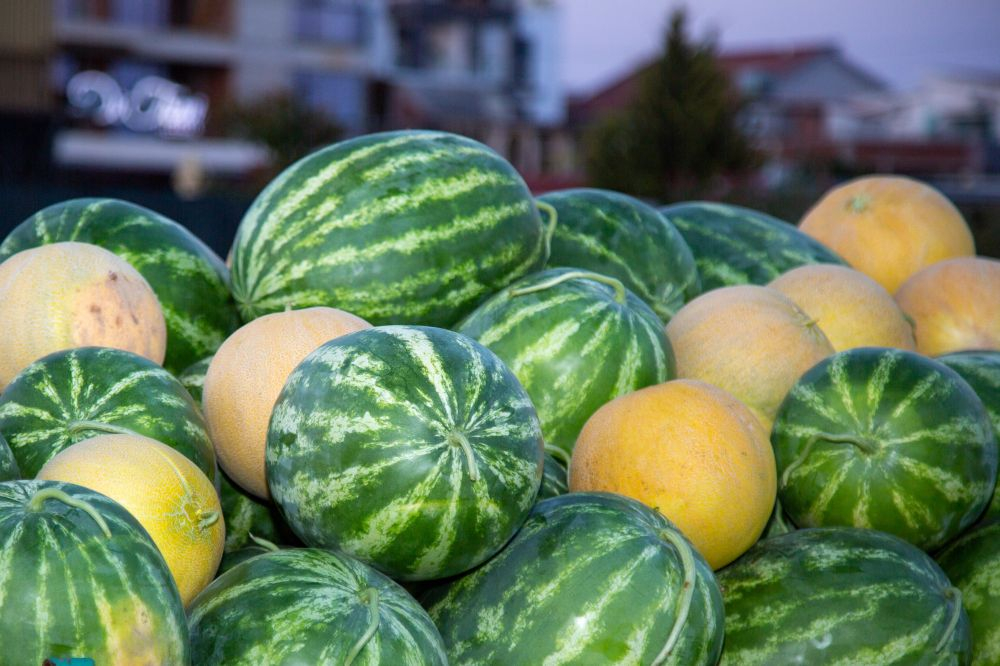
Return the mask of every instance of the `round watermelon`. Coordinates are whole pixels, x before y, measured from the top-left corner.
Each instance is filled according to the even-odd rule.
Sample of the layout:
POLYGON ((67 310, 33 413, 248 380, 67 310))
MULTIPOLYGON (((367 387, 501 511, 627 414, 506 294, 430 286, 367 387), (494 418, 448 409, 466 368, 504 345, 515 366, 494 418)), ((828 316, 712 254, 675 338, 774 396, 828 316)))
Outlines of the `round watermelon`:
POLYGON ((537 499, 539 501, 568 493, 568 486, 567 471, 566 467, 550 454, 546 453, 544 458, 543 471, 543 477, 537 499))
POLYGON ((245 320, 290 308, 329 306, 346 310, 374 324, 400 323, 445 326, 453 324, 485 297, 521 276, 543 267, 548 255, 548 233, 522 176, 498 154, 481 143, 453 134, 425 130, 370 134, 332 145, 308 156, 286 169, 260 194, 239 225, 232 252, 233 292, 245 320))
POLYGON ((225 548, 226 553, 237 551, 252 543, 252 537, 256 537, 280 544, 296 544, 297 540, 284 521, 275 505, 247 493, 229 479, 221 469, 219 473, 220 487, 219 495, 226 529, 225 548))
POLYGON ((723 645, 722 599, 712 570, 681 534, 658 513, 636 501, 617 495, 598 493, 573 493, 539 502, 518 534, 497 556, 478 569, 425 595, 424 602, 441 632, 452 664, 638 664, 715 665, 723 645))
POLYGON ((194 601, 188 611, 194 664, 225 664, 229 666, 256 666, 276 664, 340 664, 357 666, 382 664, 447 665, 439 633, 421 606, 399 585, 373 569, 342 554, 318 549, 289 549, 256 556, 237 565, 212 582, 194 601))
POLYGON ((209 356, 184 369, 177 377, 180 382, 188 391, 196 403, 200 406, 202 401, 203 388, 206 375, 213 356, 209 356))
POLYGON ((14 455, 5 438, 0 433, 0 482, 18 479, 20 478, 20 472, 14 455))
POLYGON ((497 354, 520 380, 537 408, 547 445, 571 452, 582 426, 599 407, 620 395, 674 378, 674 358, 661 321, 649 307, 614 278, 570 268, 556 268, 525 277, 489 299, 458 326, 457 331, 476 339, 497 354))
MULTIPOLYGON (((937 360, 951 368, 966 380, 982 401, 993 425, 995 434, 1000 442, 1000 351, 966 351, 953 353, 938 357, 937 360)), ((1000 478, 998 478, 998 486, 995 490, 990 504, 982 518, 986 520, 1000 520, 1000 478)))
POLYGON ((49 659, 91 658, 95 664, 189 664, 188 629, 180 596, 167 565, 145 530, 123 507, 105 496, 75 485, 48 481, 13 481, 0 484, 0 651, 0 663, 15 665, 38 665, 49 659))
POLYGON ((761 212, 738 206, 709 202, 684 202, 660 208, 660 212, 676 227, 692 251, 704 291, 726 286, 745 284, 767 285, 780 275, 795 267, 815 263, 846 264, 834 252, 788 223, 761 212))
POLYGON ((216 577, 220 576, 241 563, 256 556, 271 553, 280 550, 278 546, 272 543, 261 539, 253 538, 249 543, 241 548, 224 553, 217 572, 216 577))
POLYGON ((675 227, 652 206, 627 195, 605 190, 582 188, 547 193, 537 200, 552 206, 558 213, 558 222, 552 239, 550 257, 547 265, 551 267, 576 267, 617 278, 629 289, 649 305, 664 322, 668 321, 678 309, 701 292, 699 275, 690 249, 675 227))
POLYGON ((873 528, 892 533, 928 550, 944 544, 974 522, 990 501, 997 475, 998 459, 997 443, 986 410, 971 388, 957 373, 940 363, 917 354, 890 348, 857 348, 836 354, 820 362, 799 379, 779 408, 772 433, 779 480, 778 495, 784 509, 798 527, 849 526, 873 528))
POLYGON ((0 395, 0 430, 8 440, 21 471, 26 477, 34 477, 46 462, 71 444, 102 434, 135 434, 147 436, 174 448, 194 462, 211 479, 217 483, 215 455, 200 411, 184 387, 168 372, 148 359, 123 350, 97 347, 85 347, 56 352, 40 359, 23 370, 0 395))
POLYGON ((175 222, 149 209, 122 200, 103 198, 86 198, 65 201, 48 207, 36 213, 15 228, 0 245, 0 262, 20 251, 46 244, 68 241, 84 242, 100 246, 123 258, 144 277, 157 296, 163 311, 168 335, 165 366, 175 373, 214 351, 239 324, 239 317, 230 291, 228 269, 213 251, 189 231, 175 222))
POLYGON ((306 357, 290 375, 274 407, 267 436, 266 471, 271 494, 291 528, 307 545, 344 551, 403 581, 439 578, 463 572, 493 555, 519 528, 535 500, 542 479, 543 453, 539 422, 529 398, 514 376, 494 354, 474 341, 453 332, 430 327, 390 326, 368 329, 331 340, 306 357))
POLYGON ((866 664, 883 666, 967 664, 970 653, 969 621, 961 602, 961 596, 934 561, 918 549, 900 539, 878 531, 852 528, 816 528, 800 530, 760 541, 743 556, 718 574, 725 604, 725 645, 721 666, 770 666, 778 664, 866 664))
POLYGON ((963 604, 969 616, 972 638, 972 663, 977 666, 1000 665, 1000 523, 994 523, 979 528, 963 535, 937 556, 937 561, 955 586, 961 591, 963 604))

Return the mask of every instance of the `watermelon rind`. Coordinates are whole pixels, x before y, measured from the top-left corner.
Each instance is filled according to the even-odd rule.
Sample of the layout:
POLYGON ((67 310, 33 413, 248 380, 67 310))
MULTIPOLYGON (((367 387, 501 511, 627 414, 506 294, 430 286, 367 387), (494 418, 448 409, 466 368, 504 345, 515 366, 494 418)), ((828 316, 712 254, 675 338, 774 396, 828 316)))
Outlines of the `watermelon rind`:
POLYGON ((963 604, 969 616, 972 638, 972 664, 976 666, 991 666, 1000 663, 1000 523, 994 523, 977 528, 963 535, 938 554, 936 559, 951 581, 962 593, 963 604))

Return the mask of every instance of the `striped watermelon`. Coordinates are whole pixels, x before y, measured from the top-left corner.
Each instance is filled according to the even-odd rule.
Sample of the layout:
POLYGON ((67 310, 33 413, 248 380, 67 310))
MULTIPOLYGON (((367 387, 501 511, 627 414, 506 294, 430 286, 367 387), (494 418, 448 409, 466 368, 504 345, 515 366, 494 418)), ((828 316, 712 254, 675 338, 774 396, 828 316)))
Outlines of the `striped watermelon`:
POLYGON ((796 529, 795 525, 791 521, 781 506, 780 501, 776 501, 775 506, 762 534, 760 538, 763 539, 788 533, 796 529))
POLYGON ((969 616, 972 638, 972 663, 978 666, 992 666, 1000 663, 1000 523, 993 523, 965 534, 937 556, 937 561, 953 583, 962 593, 963 604, 969 616))
POLYGON ((543 476, 540 489, 536 500, 539 501, 568 493, 567 468, 553 456, 547 453, 544 455, 543 476))
POLYGON ((282 518, 276 506, 246 493, 239 486, 232 482, 226 474, 220 470, 219 474, 220 486, 220 497, 226 531, 225 546, 225 553, 234 552, 247 546, 252 543, 251 537, 258 537, 272 542, 286 544, 296 544, 297 540, 282 518))
POLYGON ((846 264, 836 254, 792 225, 764 213, 738 206, 707 202, 686 202, 661 208, 660 212, 676 226, 692 251, 701 279, 703 292, 720 287, 744 284, 766 285, 783 273, 798 266, 815 263, 846 264))
POLYGON ((721 666, 769 666, 781 664, 903 666, 968 664, 970 652, 969 623, 958 592, 930 557, 898 538, 877 531, 849 528, 803 529, 758 542, 750 551, 718 574, 725 604, 725 645, 721 666))
POLYGON ((522 529, 504 550, 482 567, 452 583, 427 593, 424 600, 441 633, 452 664, 640 664, 715 665, 722 647, 723 630, 722 600, 712 570, 681 534, 661 515, 636 501, 617 495, 598 493, 572 493, 538 503, 522 529))
POLYGON ((0 433, 0 482, 18 479, 20 478, 20 472, 14 455, 5 438, 0 433))
POLYGON ((615 277, 650 306, 665 323, 683 304, 700 294, 700 279, 690 249, 675 227, 654 208, 635 198, 612 191, 583 188, 548 193, 538 199, 557 210, 558 221, 551 243, 551 254, 547 265, 551 267, 576 267, 615 277))
POLYGON ((217 572, 216 577, 220 576, 245 561, 259 555, 271 553, 280 550, 279 546, 266 540, 251 536, 247 545, 231 551, 224 553, 217 572))
POLYGON ((621 395, 674 377, 674 357, 660 320, 649 307, 614 278, 570 268, 556 268, 523 278, 487 301, 458 326, 457 331, 474 338, 497 354, 514 372, 531 397, 541 420, 546 444, 570 453, 585 422, 600 406, 621 395))
POLYGON ((272 496, 295 533, 308 545, 341 550, 403 580, 440 578, 466 571, 494 554, 520 526, 535 500, 542 477, 543 454, 540 425, 527 394, 503 363, 480 344, 450 331, 428 327, 386 326, 362 331, 331 340, 305 358, 291 374, 274 406, 267 439, 266 470, 272 496))
POLYGON ((36 213, 14 229, 0 245, 0 262, 20 251, 46 244, 67 241, 85 242, 100 246, 125 259, 146 279, 158 298, 166 321, 168 340, 164 366, 176 372, 214 351, 239 324, 239 317, 229 287, 229 274, 222 260, 208 247, 188 230, 162 215, 140 206, 116 199, 89 198, 70 200, 50 206, 36 213))
POLYGON ((915 353, 885 348, 858 348, 834 354, 812 368, 797 382, 779 408, 772 434, 779 479, 779 498, 785 511, 800 528, 841 525, 879 529, 899 536, 925 549, 937 548, 961 532, 981 514, 992 496, 998 468, 997 442, 983 404, 964 380, 944 365, 915 353))
POLYGON ((180 382, 188 391, 200 408, 202 401, 202 396, 205 377, 213 356, 209 356, 185 368, 177 377, 180 382))
MULTIPOLYGON (((965 351, 940 356, 937 360, 951 368, 966 380, 984 404, 993 426, 995 434, 1000 442, 1000 351, 965 351)), ((988 520, 1000 520, 1000 479, 998 479, 998 486, 995 490, 990 504, 983 517, 988 520)))
POLYGON ((233 291, 245 320, 291 307, 330 306, 351 312, 374 324, 397 323, 450 326, 484 298, 519 277, 543 266, 548 255, 548 236, 527 186, 511 165, 486 146, 458 135, 423 130, 367 135, 327 147, 293 164, 262 192, 243 219, 236 236, 232 256, 233 291))
POLYGON ((0 484, 0 652, 0 663, 13 665, 37 665, 49 658, 88 657, 100 665, 151 664, 189 665, 188 630, 180 597, 164 559, 140 524, 119 504, 100 494, 75 485, 46 481, 13 481, 0 484))
POLYGON ((228 666, 253 666, 287 664, 315 664, 429 666, 447 664, 440 637, 429 617, 416 601, 396 583, 371 568, 342 554, 318 549, 292 549, 265 554, 240 563, 210 584, 195 600, 188 611, 194 664, 224 664, 228 666))
POLYGON ((88 347, 55 352, 33 363, 16 377, 0 396, 0 430, 8 440, 22 473, 33 478, 47 461, 72 444, 100 434, 112 433, 145 435, 174 448, 197 464, 210 479, 216 480, 215 454, 200 411, 182 385, 168 372, 148 359, 126 351, 108 348, 88 347))

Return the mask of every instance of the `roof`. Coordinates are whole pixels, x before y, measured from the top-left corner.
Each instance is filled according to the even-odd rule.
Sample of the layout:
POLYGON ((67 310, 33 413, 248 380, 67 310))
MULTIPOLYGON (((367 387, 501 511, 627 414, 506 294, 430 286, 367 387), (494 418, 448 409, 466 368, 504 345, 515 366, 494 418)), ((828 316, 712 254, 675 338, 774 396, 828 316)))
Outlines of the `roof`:
POLYGON ((743 70, 751 69, 768 73, 775 76, 779 76, 787 74, 819 57, 835 57, 840 54, 839 49, 833 45, 817 45, 794 46, 782 48, 759 49, 740 51, 732 51, 721 53, 718 57, 718 62, 726 72, 732 76, 743 70))

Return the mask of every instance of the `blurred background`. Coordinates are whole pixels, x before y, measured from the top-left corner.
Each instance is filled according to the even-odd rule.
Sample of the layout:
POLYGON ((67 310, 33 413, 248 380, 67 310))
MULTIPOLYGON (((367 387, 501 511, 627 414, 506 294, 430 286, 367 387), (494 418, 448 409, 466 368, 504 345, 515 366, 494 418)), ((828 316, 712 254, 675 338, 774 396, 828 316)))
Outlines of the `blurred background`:
POLYGON ((822 6, 788 0, 662 2, 655 0, 0 0, 0 234, 47 204, 79 196, 112 196, 145 205, 182 222, 224 255, 242 215, 260 188, 285 166, 317 146, 366 132, 421 127, 459 132, 489 144, 515 165, 535 192, 585 185, 612 188, 661 202, 705 197, 749 205, 795 223, 825 188, 855 175, 874 172, 909 174, 933 183, 958 204, 974 230, 981 253, 1000 257, 1000 5, 997 0, 843 0, 822 6))

